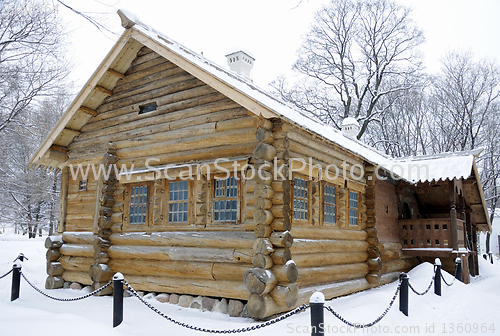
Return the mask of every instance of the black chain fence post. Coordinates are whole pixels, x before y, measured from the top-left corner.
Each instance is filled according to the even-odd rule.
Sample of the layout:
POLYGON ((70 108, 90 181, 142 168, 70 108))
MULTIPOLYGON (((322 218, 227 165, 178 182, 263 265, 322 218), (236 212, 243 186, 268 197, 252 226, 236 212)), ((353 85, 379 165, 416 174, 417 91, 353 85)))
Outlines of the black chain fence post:
POLYGON ((12 274, 12 278, 11 297, 11 301, 14 301, 19 298, 20 294, 20 289, 21 269, 21 263, 17 261, 17 258, 13 265, 12 274))
POLYGON ((124 278, 121 273, 116 273, 113 278, 113 328, 121 324, 123 320, 123 284, 124 278))
POLYGON ((456 265, 455 278, 460 281, 463 282, 462 269, 462 262, 460 257, 457 257, 455 260, 456 265))
POLYGON ((405 273, 401 273, 400 278, 401 282, 400 293, 399 292, 400 297, 400 301, 399 308, 402 313, 407 316, 408 316, 408 305, 409 299, 408 301, 409 291, 409 279, 407 274, 405 273))
POLYGON ((324 336, 324 306, 325 298, 323 293, 319 292, 316 292, 312 294, 309 301, 311 310, 310 314, 311 318, 311 336, 324 336))
POLYGON ((489 252, 490 263, 493 264, 494 264, 494 260, 492 252, 489 252))
POLYGON ((434 287, 434 293, 439 296, 441 296, 441 266, 442 268, 441 260, 438 258, 436 258, 435 261, 435 266, 434 287))

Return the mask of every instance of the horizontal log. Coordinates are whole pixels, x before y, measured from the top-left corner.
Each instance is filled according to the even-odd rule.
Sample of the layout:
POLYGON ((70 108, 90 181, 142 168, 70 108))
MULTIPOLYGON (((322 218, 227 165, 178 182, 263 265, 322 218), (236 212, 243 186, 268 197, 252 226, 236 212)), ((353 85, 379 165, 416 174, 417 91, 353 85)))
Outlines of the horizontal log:
POLYGON ((209 292, 211 297, 215 297, 232 298, 242 300, 248 300, 248 291, 242 281, 233 281, 193 279, 175 278, 156 276, 134 276, 130 275, 125 277, 127 281, 134 289, 146 291, 171 293, 195 295, 199 295, 206 296, 209 292))
POLYGON ((94 250, 92 245, 88 244, 64 244, 60 249, 60 253, 63 255, 75 256, 86 257, 93 257, 94 250))
POLYGON ((125 275, 163 276, 190 279, 204 279, 213 280, 212 271, 212 263, 178 261, 139 260, 135 259, 131 260, 125 259, 110 259, 108 265, 113 272, 120 272, 125 275))
POLYGON ((110 280, 113 276, 113 271, 111 270, 109 265, 96 263, 97 264, 92 264, 89 270, 89 275, 93 282, 106 282, 110 280))
POLYGON ((46 253, 46 260, 49 261, 56 261, 61 255, 58 249, 48 249, 46 253))
POLYGON ((293 257, 293 259, 299 268, 304 267, 312 267, 332 265, 343 264, 350 264, 364 262, 368 259, 368 252, 334 252, 332 253, 317 253, 295 254, 293 257))
POLYGON ((329 300, 333 298, 342 296, 365 290, 373 286, 364 278, 335 282, 322 285, 314 285, 303 287, 299 287, 298 299, 295 306, 298 306, 304 304, 308 304, 311 296, 314 292, 319 291, 325 295, 325 299, 329 300))
POLYGON ((275 231, 287 231, 291 230, 291 221, 284 218, 275 218, 271 224, 270 225, 271 228, 275 231))
POLYGON ((254 233, 255 237, 260 238, 266 238, 270 236, 272 232, 272 228, 268 225, 262 224, 257 224, 254 229, 254 233))
POLYGON ((282 265, 274 265, 271 269, 272 271, 275 275, 279 282, 289 282, 293 283, 296 282, 298 277, 299 273, 298 269, 295 263, 291 260, 282 265))
POLYGON ((110 257, 114 259, 131 259, 148 260, 181 261, 206 262, 231 263, 231 262, 248 263, 248 256, 251 259, 252 250, 249 249, 245 254, 246 258, 243 258, 244 250, 239 250, 227 248, 207 248, 185 247, 171 247, 149 246, 117 245, 112 245, 107 251, 110 257))
POLYGON ((253 244, 253 249, 254 253, 259 253, 264 255, 268 255, 275 251, 272 244, 270 240, 266 238, 256 238, 253 244))
POLYGON ((299 274, 297 280, 297 284, 301 287, 317 284, 326 283, 336 281, 342 281, 359 278, 364 278, 369 272, 368 265, 365 263, 356 263, 358 264, 337 265, 333 265, 320 267, 302 268, 299 269, 299 274))
POLYGON ((274 252, 270 255, 272 259, 274 264, 281 265, 285 264, 290 260, 292 256, 289 248, 285 247, 286 248, 276 248, 274 252))
POLYGON ((378 286, 381 282, 381 272, 374 272, 370 273, 365 277, 368 282, 372 285, 378 286))
POLYGON ((382 274, 384 274, 394 272, 408 271, 410 269, 419 264, 419 262, 417 258, 409 258, 405 259, 395 260, 390 260, 382 263, 382 274))
POLYGON ((85 285, 91 285, 92 281, 88 273, 88 272, 69 271, 65 271, 62 275, 62 277, 65 281, 70 282, 76 282, 85 285))
POLYGON ((94 259, 89 257, 84 257, 66 256, 62 256, 59 261, 66 272, 67 271, 75 271, 88 272, 90 267, 94 262, 94 259))
POLYGON ((331 229, 327 228, 322 228, 314 227, 316 228, 304 227, 293 227, 291 231, 294 238, 307 239, 324 239, 347 240, 354 240, 365 241, 367 237, 367 233, 362 230, 350 230, 334 228, 331 229))
POLYGON ((50 249, 55 249, 60 248, 63 244, 63 240, 61 236, 48 236, 45 241, 45 248, 50 249))
MULTIPOLYGON (((330 240, 322 239, 313 240, 311 239, 298 239, 294 238, 293 244, 291 248, 292 255, 303 253, 314 253, 337 252, 345 252, 349 251, 356 252, 360 252, 367 251, 368 243, 364 241, 341 240, 337 240, 329 239, 330 240)), ((293 233, 293 227, 292 230, 293 233)))
POLYGON ((48 275, 57 276, 61 276, 64 271, 64 270, 60 262, 47 262, 46 266, 46 272, 48 275))
POLYGON ((272 162, 273 161, 275 156, 276 156, 276 149, 274 146, 264 143, 260 143, 255 149, 253 155, 255 159, 261 159, 272 162))
POLYGON ((255 254, 252 260, 252 265, 257 268, 266 269, 270 269, 274 264, 271 256, 267 255, 264 255, 260 253, 256 253, 258 254, 255 254))
POLYGON ((272 243, 274 246, 283 247, 291 247, 293 243, 293 238, 292 234, 288 231, 285 231, 281 232, 273 232, 270 236, 269 238, 272 243))
POLYGON ((381 251, 380 252, 380 257, 383 262, 391 260, 401 259, 402 257, 402 251, 400 250, 383 250, 381 251))
POLYGON ((382 262, 380 258, 376 258, 374 259, 368 259, 367 262, 368 267, 370 271, 380 272, 382 268, 382 262))
POLYGON ((49 275, 46 279, 45 284, 45 288, 48 289, 58 289, 63 287, 64 283, 65 282, 63 278, 59 276, 51 276, 49 275))
POLYGON ((257 184, 259 185, 255 185, 253 192, 256 198, 257 197, 263 198, 267 199, 271 199, 273 197, 274 193, 272 186, 263 184, 257 184))
POLYGON ((253 215, 253 220, 256 225, 262 224, 263 225, 270 225, 272 222, 274 218, 273 214, 268 210, 264 210, 260 209, 262 210, 256 210, 253 215))
POLYGON ((256 319, 262 319, 269 316, 274 315, 283 311, 287 310, 287 307, 278 307, 270 295, 264 295, 262 296, 252 292, 248 298, 247 308, 250 316, 256 319))
POLYGON ((402 245, 400 243, 396 242, 380 242, 378 245, 378 247, 380 251, 385 250, 400 250, 402 249, 402 245))
POLYGON ((245 272, 253 265, 249 264, 245 264, 223 263, 212 263, 212 276, 214 280, 227 280, 242 281, 244 277, 245 272))
POLYGON ((206 247, 227 248, 252 249, 255 238, 252 232, 228 231, 201 231, 195 232, 175 231, 169 232, 159 232, 147 234, 144 232, 134 232, 122 234, 114 233, 109 238, 113 245, 165 246, 206 247))
POLYGON ((254 268, 246 271, 244 275, 244 282, 247 289, 250 293, 256 293, 260 295, 266 294, 270 292, 277 285, 278 281, 276 277, 272 271, 259 268, 254 268))
MULTIPOLYGON (((64 243, 69 244, 93 244, 93 239, 94 241, 95 235, 91 232, 63 232, 62 236, 64 243)), ((94 198, 94 202, 95 200, 95 196, 93 196, 94 198)), ((94 203, 94 209, 95 207, 95 201, 94 203)))
POLYGON ((285 306, 289 308, 295 305, 298 299, 298 285, 295 283, 291 283, 286 285, 277 285, 270 293, 270 295, 273 299, 277 305, 282 307, 285 306))

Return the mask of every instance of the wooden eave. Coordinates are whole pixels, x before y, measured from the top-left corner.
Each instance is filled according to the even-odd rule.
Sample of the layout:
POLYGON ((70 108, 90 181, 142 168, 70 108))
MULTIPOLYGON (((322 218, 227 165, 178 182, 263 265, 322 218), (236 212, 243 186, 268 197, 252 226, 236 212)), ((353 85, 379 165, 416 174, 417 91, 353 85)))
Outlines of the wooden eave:
POLYGON ((475 202, 470 205, 475 221, 476 226, 478 231, 485 232, 492 232, 492 227, 487 207, 478 171, 477 166, 474 159, 473 164, 471 178, 475 179, 474 183, 464 185, 465 190, 474 196, 475 202))
POLYGON ((142 47, 140 43, 131 38, 131 30, 126 30, 119 39, 84 86, 68 108, 64 114, 29 161, 29 167, 49 167, 58 168, 65 165, 65 162, 54 160, 49 158, 48 152, 52 145, 60 149, 66 149, 76 136, 80 134, 81 129, 93 116, 97 115, 96 109, 112 91, 117 82, 128 68, 135 57, 138 50, 142 47))

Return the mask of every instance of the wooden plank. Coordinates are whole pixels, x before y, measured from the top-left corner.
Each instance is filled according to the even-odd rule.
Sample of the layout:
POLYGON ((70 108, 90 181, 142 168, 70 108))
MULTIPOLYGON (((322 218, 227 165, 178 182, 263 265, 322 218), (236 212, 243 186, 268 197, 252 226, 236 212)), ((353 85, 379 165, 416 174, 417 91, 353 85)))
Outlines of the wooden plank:
POLYGON ((123 79, 125 76, 125 74, 123 74, 117 71, 110 68, 108 68, 107 71, 110 75, 114 76, 120 79, 123 79))
POLYGON ((97 85, 94 88, 94 90, 98 91, 105 94, 109 96, 112 96, 113 94, 114 93, 110 90, 101 86, 97 85))
POLYGON ((95 117, 96 116, 98 115, 98 112, 90 108, 84 106, 80 106, 78 110, 84 113, 95 117))

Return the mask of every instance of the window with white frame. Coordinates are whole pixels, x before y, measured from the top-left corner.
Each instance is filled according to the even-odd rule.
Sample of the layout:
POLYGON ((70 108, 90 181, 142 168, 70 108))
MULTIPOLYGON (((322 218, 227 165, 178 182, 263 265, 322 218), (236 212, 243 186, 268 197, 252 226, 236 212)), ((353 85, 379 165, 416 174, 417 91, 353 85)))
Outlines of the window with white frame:
POLYGON ((214 222, 238 222, 238 216, 239 207, 238 200, 238 180, 233 176, 224 179, 220 178, 215 178, 214 181, 213 206, 213 218, 214 222))
POLYGON ((357 192, 350 191, 349 194, 349 225, 353 226, 357 226, 359 221, 359 193, 357 192))
POLYGON ((327 224, 336 224, 336 187, 325 183, 323 187, 323 222, 327 224))
POLYGON ((308 203, 309 191, 309 181, 301 178, 296 177, 294 178, 293 195, 293 220, 308 220, 308 209, 309 201, 308 203))
POLYGON ((168 186, 168 197, 167 201, 168 221, 170 223, 188 223, 188 211, 189 189, 189 181, 185 180, 186 181, 175 181, 167 182, 168 186))

